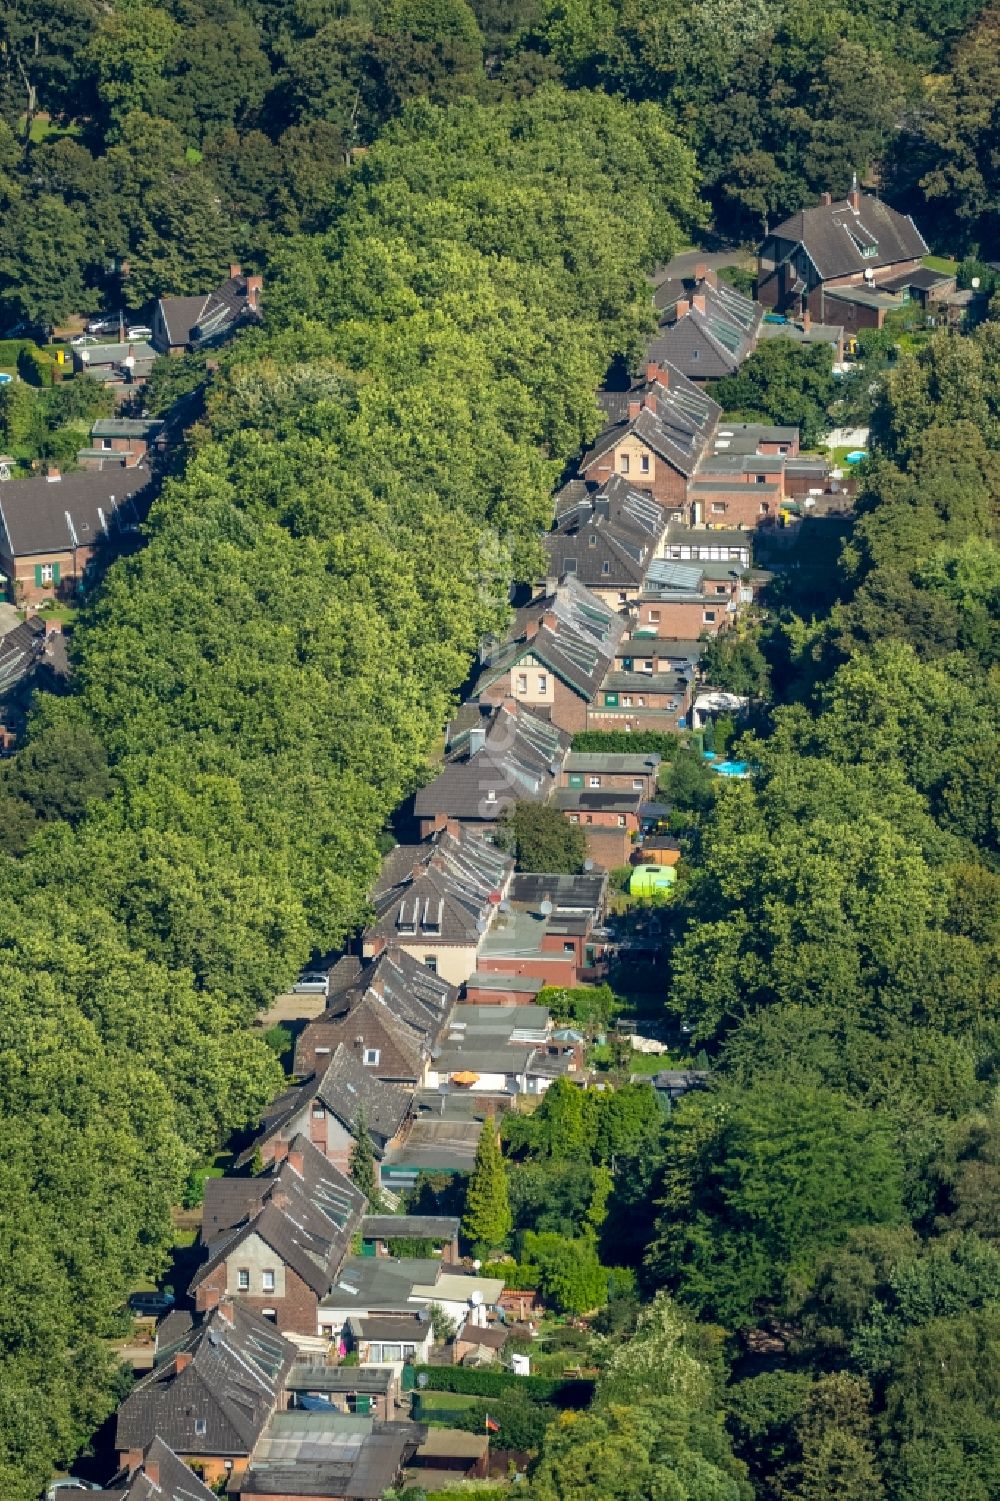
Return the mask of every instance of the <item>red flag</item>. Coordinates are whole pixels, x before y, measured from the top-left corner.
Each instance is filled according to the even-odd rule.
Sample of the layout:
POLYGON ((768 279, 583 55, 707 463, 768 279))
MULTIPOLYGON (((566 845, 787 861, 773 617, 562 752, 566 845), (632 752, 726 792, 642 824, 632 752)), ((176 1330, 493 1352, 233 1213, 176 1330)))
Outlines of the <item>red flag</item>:
POLYGON ((486 1431, 489 1433, 498 1433, 500 1430, 500 1425, 487 1414, 485 1420, 486 1431))

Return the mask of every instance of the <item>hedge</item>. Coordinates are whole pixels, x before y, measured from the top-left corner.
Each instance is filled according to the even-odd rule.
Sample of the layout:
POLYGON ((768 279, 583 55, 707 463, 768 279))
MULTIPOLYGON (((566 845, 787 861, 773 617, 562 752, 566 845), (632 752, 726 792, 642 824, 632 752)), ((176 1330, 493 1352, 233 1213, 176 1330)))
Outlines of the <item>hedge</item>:
POLYGON ((61 370, 54 358, 36 346, 28 344, 21 347, 17 362, 18 373, 26 383, 36 386, 53 385, 61 376, 61 370))
POLYGON ((488 1263, 486 1269, 489 1275, 503 1278, 506 1288, 521 1291, 537 1290, 540 1278, 540 1269, 534 1264, 520 1264, 512 1260, 502 1260, 488 1263))
POLYGON ((571 747, 572 751, 612 754, 660 754, 664 761, 673 761, 683 743, 676 734, 648 730, 631 732, 617 731, 584 730, 573 735, 571 747))
POLYGON ((593 1394, 594 1382, 588 1379, 574 1378, 552 1378, 537 1376, 520 1376, 507 1371, 456 1366, 446 1367, 417 1365, 415 1369, 416 1387, 420 1389, 420 1375, 425 1374, 427 1378, 424 1389, 453 1392, 497 1399, 519 1393, 536 1402, 546 1403, 563 1408, 579 1408, 588 1406, 593 1394))

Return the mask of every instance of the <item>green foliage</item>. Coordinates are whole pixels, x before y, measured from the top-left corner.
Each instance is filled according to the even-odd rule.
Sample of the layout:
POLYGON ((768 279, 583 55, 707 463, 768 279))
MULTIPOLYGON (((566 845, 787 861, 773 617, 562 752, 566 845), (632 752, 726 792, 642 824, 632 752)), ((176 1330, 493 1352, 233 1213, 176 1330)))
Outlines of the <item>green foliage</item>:
POLYGON ((809 1272, 820 1252, 837 1243, 855 1224, 896 1223, 902 1218, 902 1164, 889 1127, 879 1116, 832 1092, 773 1079, 732 1095, 691 1095, 669 1117, 659 1235, 649 1253, 649 1268, 659 1282, 670 1281, 686 1304, 729 1325, 747 1322, 761 1306, 786 1297, 791 1279, 809 1272))
POLYGON ((561 811, 553 805, 519 802, 504 816, 497 828, 497 843, 515 855, 518 869, 523 871, 573 874, 581 871, 586 855, 586 837, 582 827, 570 823, 561 811))
POLYGON ((380 1201, 375 1153, 366 1111, 363 1103, 358 1109, 353 1129, 354 1138, 349 1159, 349 1174, 354 1184, 364 1196, 370 1211, 378 1212, 380 1201))
POLYGON ((602 753, 659 754, 664 761, 671 761, 680 749, 681 742, 678 736, 649 730, 619 731, 586 730, 574 733, 571 750, 602 753))
POLYGON ((474 1245, 491 1250, 503 1246, 512 1226, 506 1171, 493 1117, 487 1116, 480 1135, 474 1165, 469 1181, 462 1223, 463 1234, 474 1245))
POLYGON ((446 1391, 475 1396, 500 1398, 521 1392, 537 1402, 565 1409, 586 1407, 593 1396, 594 1382, 580 1378, 553 1378, 537 1376, 520 1376, 507 1371, 495 1369, 478 1369, 473 1367, 432 1365, 415 1367, 415 1376, 426 1375, 426 1390, 446 1391))
POLYGON ((581 1315, 602 1306, 608 1301, 608 1270, 600 1264, 594 1242, 588 1238, 568 1239, 559 1233, 527 1231, 523 1237, 524 1256, 539 1269, 539 1292, 546 1306, 558 1313, 581 1315))
POLYGON ((57 362, 43 350, 33 345, 23 345, 18 356, 18 372, 23 380, 32 386, 41 387, 54 385, 57 376, 57 362))
POLYGON ((828 345, 799 345, 787 340, 768 340, 761 343, 735 374, 712 384, 712 394, 725 410, 742 418, 800 427, 802 447, 812 448, 830 425, 827 414, 837 388, 832 372, 833 354, 828 345))

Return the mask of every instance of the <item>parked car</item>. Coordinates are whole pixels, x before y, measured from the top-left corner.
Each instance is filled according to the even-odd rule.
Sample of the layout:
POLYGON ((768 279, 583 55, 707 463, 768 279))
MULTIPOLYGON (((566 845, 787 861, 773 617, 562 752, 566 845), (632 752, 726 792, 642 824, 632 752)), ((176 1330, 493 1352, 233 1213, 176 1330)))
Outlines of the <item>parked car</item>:
POLYGON ((299 994, 326 994, 328 987, 328 976, 322 972, 304 972, 292 987, 292 993, 299 994))
POLYGON ((86 331, 91 334, 116 333, 119 327, 120 320, 118 314, 100 314, 86 324, 86 331))
POLYGON ((87 333, 82 333, 73 337, 70 342, 73 347, 83 347, 95 345, 99 343, 99 339, 94 335, 87 333))
POLYGON ((130 1310, 138 1317, 158 1317, 167 1313, 174 1305, 175 1299, 172 1293, 151 1291, 149 1292, 139 1292, 131 1295, 128 1301, 130 1310))
POLYGON ((71 1476, 66 1478, 53 1481, 48 1487, 45 1494, 47 1501, 63 1501, 63 1497, 68 1497, 74 1493, 100 1491, 102 1486, 71 1476))
POLYGON ((149 340, 152 336, 152 332, 151 328, 145 325, 138 324, 136 325, 130 325, 127 330, 128 340, 149 340))

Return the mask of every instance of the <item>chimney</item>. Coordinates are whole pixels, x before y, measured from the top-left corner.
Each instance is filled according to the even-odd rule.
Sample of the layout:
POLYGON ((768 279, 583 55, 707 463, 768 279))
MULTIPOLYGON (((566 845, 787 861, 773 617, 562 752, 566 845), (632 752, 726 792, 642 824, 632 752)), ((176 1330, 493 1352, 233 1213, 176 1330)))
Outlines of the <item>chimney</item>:
POLYGON ((654 383, 659 379, 660 373, 660 368, 657 362, 648 362, 646 368, 646 379, 648 383, 654 383))
POLYGON ((62 633, 62 624, 59 620, 46 617, 44 624, 45 630, 45 638, 46 640, 55 635, 62 633))
POLYGON ((706 312, 706 299, 703 293, 695 293, 690 300, 693 308, 703 314, 706 312))
POLYGON ((192 1363, 192 1356, 189 1350, 178 1353, 175 1357, 174 1366, 175 1374, 179 1374, 187 1368, 192 1363))
POLYGON ((851 189, 848 195, 848 202, 853 211, 857 213, 860 209, 861 196, 857 178, 857 173, 855 172, 852 177, 852 182, 851 189))
POLYGON ((255 310, 258 308, 260 295, 262 291, 263 283, 262 275, 248 275, 246 282, 246 292, 247 300, 251 308, 255 310))
POLYGON ((638 417, 641 409, 641 402, 638 400, 630 400, 628 404, 628 421, 633 421, 638 417))
POLYGON ((525 624, 524 635, 525 640, 532 640, 538 633, 540 623, 538 619, 531 619, 525 624))
POLYGON ((221 1295, 218 1289, 204 1282, 197 1292, 197 1308, 199 1312, 209 1312, 219 1306, 221 1295))
POLYGON ((650 393, 645 397, 644 406, 646 410, 655 415, 657 410, 657 399, 655 393, 650 393))
POLYGON ((242 273, 242 266, 238 263, 230 263, 229 270, 229 275, 230 279, 234 279, 240 277, 242 273))
POLYGON ((828 207, 832 205, 832 196, 830 192, 823 192, 820 196, 820 206, 828 207))
POLYGON ((289 1168, 299 1176, 303 1176, 304 1172, 304 1154, 300 1149, 288 1150, 287 1157, 287 1161, 289 1168))
POLYGON ((699 283, 705 280, 707 269, 705 263, 698 263, 695 268, 694 277, 695 281, 699 283))
POLYGON ((160 1482, 160 1467, 158 1461, 147 1459, 143 1464, 142 1469, 143 1475, 148 1479, 152 1486, 158 1489, 160 1482))
POLYGON ((360 1050, 363 1048, 364 1042, 363 1036, 359 1035, 354 1038, 353 1043, 354 1048, 360 1050))
POLYGON ((605 496, 597 498, 594 502, 594 514, 597 519, 610 520, 610 500, 605 496))
POLYGON ((540 625, 545 627, 553 631, 557 629, 557 618, 554 612, 546 610, 542 615, 540 625))
POLYGON ((677 321, 689 314, 691 305, 687 298, 680 298, 676 304, 675 311, 675 317, 677 321))
POLYGON ((271 1161, 275 1163, 282 1162, 287 1158, 289 1149, 289 1144, 286 1140, 278 1139, 274 1141, 272 1150, 271 1161))
POLYGON ((46 477, 49 482, 57 482, 61 480, 61 472, 58 466, 52 463, 46 464, 46 477))
POLYGON ((811 313, 807 305, 804 309, 802 317, 802 329, 807 332, 811 329, 811 313))
POLYGON ((220 1317, 231 1326, 234 1324, 234 1307, 231 1299, 227 1298, 219 1302, 217 1311, 220 1317))

